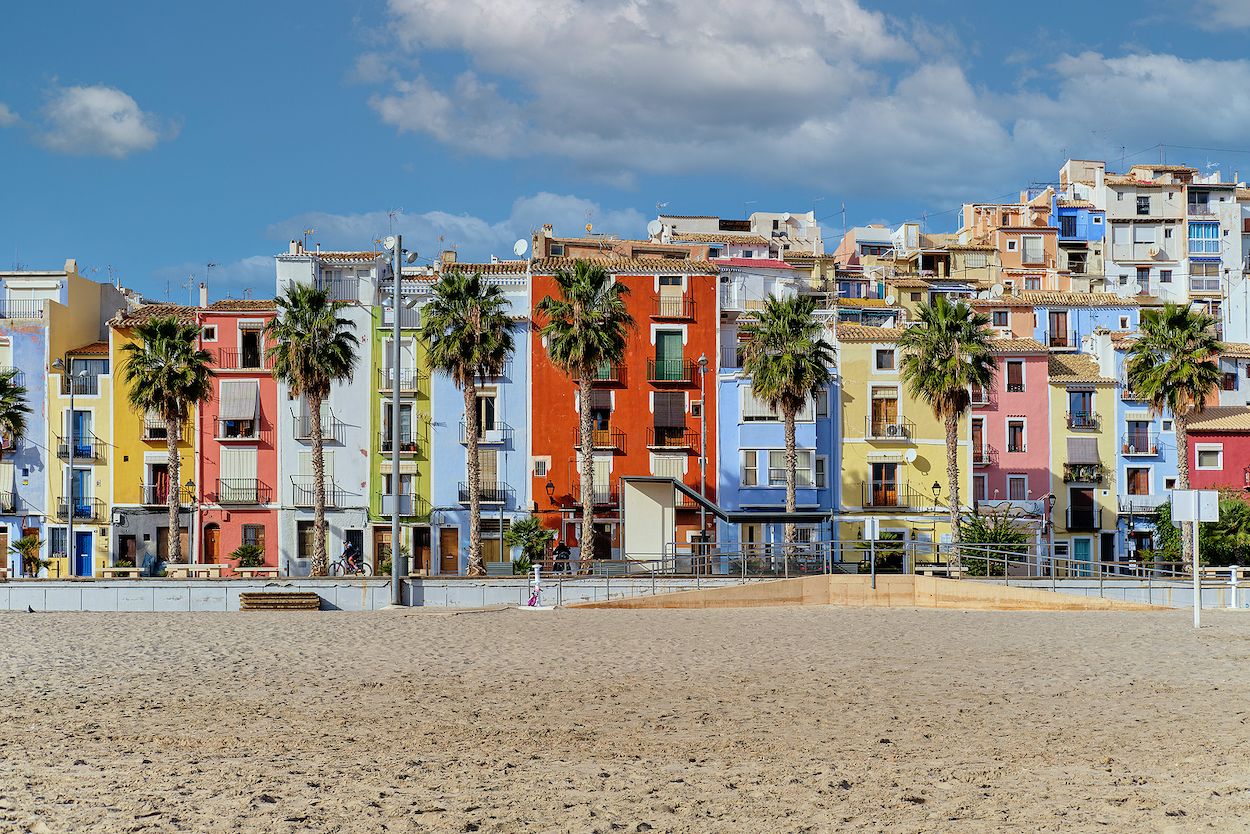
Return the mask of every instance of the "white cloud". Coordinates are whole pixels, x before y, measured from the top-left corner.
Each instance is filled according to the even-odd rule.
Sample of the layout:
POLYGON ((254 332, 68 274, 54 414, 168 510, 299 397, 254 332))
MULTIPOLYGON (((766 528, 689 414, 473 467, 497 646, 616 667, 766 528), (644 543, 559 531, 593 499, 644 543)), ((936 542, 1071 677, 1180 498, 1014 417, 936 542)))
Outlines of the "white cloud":
MULTIPOLYGON (((963 66, 941 55, 958 54, 950 28, 931 30, 916 21, 895 21, 849 0, 776 0, 763 15, 754 0, 726 0, 715 5, 697 0, 389 0, 395 30, 408 56, 450 51, 465 65, 452 78, 439 77, 426 60, 420 73, 399 70, 370 100, 382 120, 402 131, 425 134, 461 152, 497 158, 548 156, 567 160, 581 176, 628 187, 637 173, 679 174, 710 173, 803 184, 842 195, 903 196, 954 202, 990 189, 996 194, 1031 178, 1053 176, 1066 151, 1071 156, 1117 155, 1121 144, 1136 150, 1157 142, 1198 145, 1238 139, 1250 131, 1250 62, 1187 60, 1168 55, 1059 55, 1050 67, 1012 68, 1013 77, 975 84, 963 66)), ((1250 22, 1250 3, 1207 0, 1213 13, 1250 22)))
POLYGON ((149 150, 162 140, 176 135, 176 128, 163 120, 141 110, 136 101, 122 90, 102 85, 57 88, 41 112, 43 124, 37 138, 44 146, 53 151, 74 155, 105 156, 121 158, 135 152, 149 150))
POLYGON ((1200 0, 1197 7, 1188 13, 1188 18, 1201 28, 1214 31, 1227 27, 1232 28, 1250 28, 1250 4, 1243 0, 1200 0))
POLYGON ((18 114, 11 109, 7 104, 0 102, 0 128, 10 127, 16 124, 20 121, 18 114))
MULTIPOLYGON (((429 259, 436 259, 440 250, 455 248, 463 261, 483 261, 494 255, 511 258, 513 242, 521 238, 528 240, 531 233, 545 223, 553 223, 558 233, 576 233, 588 222, 592 222, 597 230, 635 236, 642 233, 647 219, 637 210, 604 210, 594 202, 574 196, 541 192, 515 200, 507 218, 494 221, 471 215, 438 211, 397 215, 394 230, 404 235, 406 247, 429 259)), ((299 239, 304 229, 313 228, 317 233, 311 238, 329 249, 373 248, 374 241, 390 232, 390 220, 384 210, 346 215, 321 212, 304 213, 271 225, 267 235, 278 240, 299 239)))
POLYGON ((273 254, 249 256, 235 261, 216 265, 209 271, 205 263, 185 262, 175 265, 157 268, 153 271, 151 285, 160 288, 160 292, 150 300, 167 300, 177 303, 188 303, 198 298, 198 284, 207 281, 210 298, 243 297, 249 290, 252 298, 272 297, 275 286, 275 270, 273 254), (168 299, 163 290, 168 286, 168 299))

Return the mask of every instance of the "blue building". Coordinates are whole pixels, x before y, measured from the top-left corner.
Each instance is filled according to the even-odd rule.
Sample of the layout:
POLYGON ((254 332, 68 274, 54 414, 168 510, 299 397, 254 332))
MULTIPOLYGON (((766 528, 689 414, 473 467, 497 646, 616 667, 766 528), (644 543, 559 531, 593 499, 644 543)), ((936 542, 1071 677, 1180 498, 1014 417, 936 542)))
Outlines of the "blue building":
POLYGON ((1081 351, 1083 339, 1092 335, 1096 329, 1111 331, 1136 330, 1139 322, 1139 305, 1136 299, 1112 293, 1094 293, 1025 291, 1017 294, 1020 299, 1033 306, 1035 314, 1033 338, 1055 351, 1081 351))
MULTIPOLYGON (((481 526, 484 558, 490 570, 511 571, 506 565, 516 554, 502 544, 502 537, 511 523, 529 515, 533 505, 531 490, 529 373, 531 344, 530 291, 526 261, 485 264, 454 264, 466 273, 481 272, 504 290, 516 325, 514 332, 515 350, 501 377, 479 381, 478 393, 479 457, 481 468, 481 526)), ((465 395, 448 377, 435 371, 431 375, 432 442, 431 447, 431 564, 444 574, 463 574, 467 570, 470 529, 464 427, 465 395)))

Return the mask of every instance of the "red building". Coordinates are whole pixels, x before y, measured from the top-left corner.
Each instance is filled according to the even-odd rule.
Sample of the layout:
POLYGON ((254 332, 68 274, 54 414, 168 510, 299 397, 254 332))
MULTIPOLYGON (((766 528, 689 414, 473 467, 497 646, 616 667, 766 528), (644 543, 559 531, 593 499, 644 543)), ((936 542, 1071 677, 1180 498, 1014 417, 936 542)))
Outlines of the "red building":
MULTIPOLYGON (((595 438, 596 559, 620 555, 621 479, 628 476, 670 476, 699 491, 703 419, 706 423, 706 469, 702 486, 708 498, 715 500, 716 466, 717 271, 702 248, 606 238, 555 239, 549 226, 534 238, 532 303, 558 292, 553 275, 584 257, 602 266, 630 291, 624 298, 635 322, 622 363, 599 370, 592 407, 595 438), (708 375, 700 375, 699 357, 706 357, 708 375)), ((576 383, 550 361, 541 337, 532 340, 531 476, 540 514, 570 547, 577 547, 580 528, 580 470, 577 459, 579 428, 576 383)), ((684 543, 699 533, 700 517, 694 506, 678 508, 677 539, 684 543)), ((536 335, 544 322, 536 317, 536 335)))
POLYGON ((212 356, 214 394, 198 409, 196 482, 200 485, 196 561, 238 566, 232 555, 242 544, 257 544, 264 550, 264 565, 278 566, 278 510, 279 500, 277 441, 279 435, 277 389, 266 354, 264 328, 277 312, 273 300, 222 300, 200 309, 201 347, 212 356))
POLYGON ((992 385, 984 388, 974 386, 972 393, 972 414, 970 423, 973 472, 972 478, 973 500, 981 505, 991 502, 1010 501, 1016 510, 1026 510, 1049 492, 1051 455, 1048 386, 1048 349, 1034 338, 994 338, 991 348, 998 362, 998 371, 992 385))
POLYGON ((1208 408, 1190 421, 1188 440, 1188 454, 1191 489, 1215 489, 1219 488, 1250 489, 1250 406, 1220 406, 1208 408))

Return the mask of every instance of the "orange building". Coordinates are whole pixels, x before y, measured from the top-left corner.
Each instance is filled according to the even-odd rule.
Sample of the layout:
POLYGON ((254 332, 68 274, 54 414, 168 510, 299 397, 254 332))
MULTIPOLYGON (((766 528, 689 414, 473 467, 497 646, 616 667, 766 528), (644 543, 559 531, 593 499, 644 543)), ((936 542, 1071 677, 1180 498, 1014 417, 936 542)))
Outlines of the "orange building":
MULTIPOLYGON (((609 271, 630 292, 624 297, 635 322, 622 363, 599 370, 593 400, 596 524, 595 559, 620 557, 621 479, 628 476, 670 476, 715 500, 716 468, 717 268, 695 248, 604 238, 592 260, 609 271), (707 373, 701 375, 699 357, 705 357, 707 373), (653 257, 652 249, 662 249, 665 257, 653 257), (701 479, 700 451, 705 461, 701 479), (612 252, 622 247, 629 255, 612 252)), ((550 361, 541 337, 532 340, 531 477, 539 514, 570 548, 579 547, 580 517, 579 421, 576 383, 550 361)), ((535 237, 532 286, 533 303, 558 292, 553 274, 574 264, 573 257, 550 255, 552 250, 586 256, 587 239, 556 239, 548 228, 535 237)), ((678 542, 689 542, 699 534, 700 516, 696 507, 678 507, 677 528, 678 542)), ((631 558, 655 558, 658 554, 630 553, 631 558)), ((545 322, 536 316, 535 333, 545 322)))

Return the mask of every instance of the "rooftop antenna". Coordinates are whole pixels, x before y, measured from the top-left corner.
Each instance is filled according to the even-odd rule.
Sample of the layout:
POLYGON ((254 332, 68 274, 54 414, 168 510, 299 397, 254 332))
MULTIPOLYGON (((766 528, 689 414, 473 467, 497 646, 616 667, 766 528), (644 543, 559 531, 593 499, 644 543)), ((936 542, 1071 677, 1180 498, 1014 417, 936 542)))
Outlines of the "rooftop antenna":
POLYGON ((305 228, 303 232, 302 248, 307 251, 308 238, 313 235, 317 231, 313 228, 305 228))
POLYGON ((657 202, 655 205, 657 211, 657 215, 660 211, 665 208, 670 204, 667 202, 657 202))
POLYGON ((402 207, 387 210, 389 234, 393 235, 395 220, 398 215, 402 215, 404 211, 402 207))
POLYGON ((751 200, 747 201, 744 201, 744 219, 749 219, 750 213, 749 207, 757 203, 757 200, 751 200))

